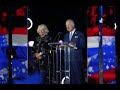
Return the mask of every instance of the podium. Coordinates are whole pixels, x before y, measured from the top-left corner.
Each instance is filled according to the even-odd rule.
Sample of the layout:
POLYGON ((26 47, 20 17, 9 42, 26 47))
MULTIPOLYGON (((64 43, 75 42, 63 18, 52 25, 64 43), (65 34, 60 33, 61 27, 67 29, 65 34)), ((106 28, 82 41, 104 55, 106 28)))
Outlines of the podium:
POLYGON ((75 49, 76 49, 78 48, 74 45, 76 44, 70 43, 72 44, 65 42, 53 42, 55 43, 51 43, 47 44, 51 47, 51 52, 52 50, 54 54, 53 61, 53 76, 52 74, 53 78, 53 84, 70 84, 70 62, 72 58, 71 55, 72 57, 71 52, 75 49))

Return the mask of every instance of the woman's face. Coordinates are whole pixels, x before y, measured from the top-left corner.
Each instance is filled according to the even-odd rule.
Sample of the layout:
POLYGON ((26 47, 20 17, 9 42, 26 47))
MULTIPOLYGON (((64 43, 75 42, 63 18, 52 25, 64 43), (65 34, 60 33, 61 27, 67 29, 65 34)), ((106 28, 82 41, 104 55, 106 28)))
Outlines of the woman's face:
POLYGON ((38 34, 42 37, 44 37, 46 34, 45 30, 42 28, 39 32, 38 34))

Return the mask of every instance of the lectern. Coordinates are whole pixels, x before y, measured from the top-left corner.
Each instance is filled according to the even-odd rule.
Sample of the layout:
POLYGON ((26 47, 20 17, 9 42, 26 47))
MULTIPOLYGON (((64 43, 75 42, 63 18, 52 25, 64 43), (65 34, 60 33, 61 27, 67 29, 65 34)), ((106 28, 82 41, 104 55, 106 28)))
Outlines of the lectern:
POLYGON ((70 84, 70 64, 72 57, 71 58, 72 55, 71 54, 72 50, 77 49, 77 48, 74 43, 60 42, 57 42, 53 43, 49 43, 49 44, 53 49, 52 48, 52 52, 54 48, 55 55, 53 56, 56 56, 52 58, 54 59, 53 61, 54 65, 53 63, 53 75, 52 75, 54 79, 54 84, 70 84))

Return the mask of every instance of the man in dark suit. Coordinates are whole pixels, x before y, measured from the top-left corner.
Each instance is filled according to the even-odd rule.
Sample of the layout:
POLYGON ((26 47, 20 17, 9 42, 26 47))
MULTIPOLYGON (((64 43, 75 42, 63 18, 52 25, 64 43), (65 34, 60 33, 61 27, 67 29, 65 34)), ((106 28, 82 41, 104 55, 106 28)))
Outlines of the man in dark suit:
POLYGON ((82 77, 83 61, 83 57, 82 53, 83 55, 82 51, 83 52, 82 50, 85 46, 85 39, 84 34, 75 28, 75 24, 73 20, 72 19, 68 19, 65 24, 66 26, 66 28, 69 32, 65 34, 64 38, 64 42, 68 42, 69 44, 74 43, 75 43, 75 44, 77 48, 78 49, 72 49, 70 55, 71 60, 70 63, 70 84, 82 84, 83 81, 81 80, 83 80, 82 77))

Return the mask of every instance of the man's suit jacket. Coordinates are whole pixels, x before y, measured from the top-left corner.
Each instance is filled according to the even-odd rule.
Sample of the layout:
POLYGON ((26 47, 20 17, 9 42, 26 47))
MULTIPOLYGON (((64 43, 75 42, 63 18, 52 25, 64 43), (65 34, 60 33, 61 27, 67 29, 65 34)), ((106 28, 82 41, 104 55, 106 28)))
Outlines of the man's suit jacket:
POLYGON ((71 56, 70 54, 71 59, 71 63, 70 68, 71 72, 70 70, 71 74, 72 84, 79 84, 82 82, 78 80, 80 79, 81 81, 82 76, 81 72, 82 73, 81 71, 83 67, 83 54, 82 56, 83 52, 82 54, 83 51, 82 50, 85 46, 85 38, 83 33, 77 30, 75 30, 74 34, 73 34, 70 42, 69 38, 69 31, 66 35, 65 33, 64 39, 64 43, 65 42, 71 43, 69 42, 77 43, 76 44, 77 49, 71 50, 71 56), (73 80, 74 77, 74 82, 73 80))

